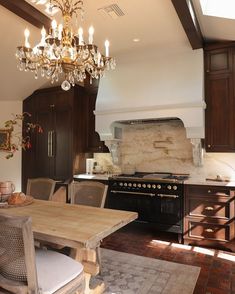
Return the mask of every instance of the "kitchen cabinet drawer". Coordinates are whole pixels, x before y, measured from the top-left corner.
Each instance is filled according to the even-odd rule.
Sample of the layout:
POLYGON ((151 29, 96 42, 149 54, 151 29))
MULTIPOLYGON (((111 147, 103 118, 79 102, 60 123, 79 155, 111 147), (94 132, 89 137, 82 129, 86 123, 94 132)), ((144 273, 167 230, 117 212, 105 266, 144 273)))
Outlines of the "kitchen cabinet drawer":
POLYGON ((211 240, 223 241, 228 241, 232 238, 230 238, 231 234, 231 229, 230 225, 224 225, 207 223, 199 222, 192 220, 188 220, 188 237, 191 238, 195 238, 211 240))
POLYGON ((186 202, 186 212, 188 216, 204 216, 208 217, 226 219, 230 219, 231 215, 231 210, 230 206, 233 205, 234 208, 234 201, 221 202, 209 201, 202 198, 188 198, 186 202))
POLYGON ((211 186, 203 185, 205 186, 197 185, 187 185, 186 188, 186 192, 187 196, 191 196, 204 197, 213 197, 213 199, 217 199, 225 197, 233 197, 234 195, 234 191, 232 191, 231 187, 217 186, 211 186))

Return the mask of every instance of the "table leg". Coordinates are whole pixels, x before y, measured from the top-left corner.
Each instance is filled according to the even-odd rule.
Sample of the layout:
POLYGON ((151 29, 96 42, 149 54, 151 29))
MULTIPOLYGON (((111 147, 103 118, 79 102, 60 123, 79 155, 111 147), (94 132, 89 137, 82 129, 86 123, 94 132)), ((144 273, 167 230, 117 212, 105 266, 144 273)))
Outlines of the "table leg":
POLYGON ((97 253, 96 249, 76 248, 78 249, 71 249, 71 253, 70 256, 76 260, 82 263, 84 267, 85 276, 86 284, 85 290, 85 294, 100 294, 104 292, 105 288, 104 282, 98 285, 93 289, 90 288, 90 280, 92 276, 96 276, 99 273, 100 269, 99 264, 96 262, 98 261, 97 257, 97 253))

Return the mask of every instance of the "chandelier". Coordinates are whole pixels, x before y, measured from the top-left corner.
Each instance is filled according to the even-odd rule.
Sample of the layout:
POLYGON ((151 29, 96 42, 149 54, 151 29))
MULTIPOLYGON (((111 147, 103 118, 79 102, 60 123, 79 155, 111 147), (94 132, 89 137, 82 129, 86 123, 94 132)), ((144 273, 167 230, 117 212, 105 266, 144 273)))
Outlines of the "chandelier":
POLYGON ((63 24, 57 25, 56 20, 53 20, 48 35, 44 27, 41 29, 41 41, 35 47, 31 48, 29 41, 29 37, 30 33, 28 29, 25 29, 25 45, 17 47, 16 57, 18 61, 18 68, 22 71, 29 71, 34 72, 35 78, 37 79, 39 75, 51 80, 51 83, 58 82, 61 75, 64 76, 64 80, 61 85, 62 89, 66 91, 76 84, 74 82, 83 82, 86 77, 90 77, 90 81, 92 84, 92 79, 98 79, 104 76, 104 71, 116 68, 115 60, 109 56, 109 41, 105 40, 105 55, 101 54, 97 46, 93 43, 94 27, 89 27, 89 34, 88 43, 85 42, 83 35, 83 30, 80 26, 75 33, 73 26, 73 16, 77 17, 79 13, 83 14, 83 0, 50 0, 49 4, 50 10, 57 9, 61 11, 63 18, 63 24))

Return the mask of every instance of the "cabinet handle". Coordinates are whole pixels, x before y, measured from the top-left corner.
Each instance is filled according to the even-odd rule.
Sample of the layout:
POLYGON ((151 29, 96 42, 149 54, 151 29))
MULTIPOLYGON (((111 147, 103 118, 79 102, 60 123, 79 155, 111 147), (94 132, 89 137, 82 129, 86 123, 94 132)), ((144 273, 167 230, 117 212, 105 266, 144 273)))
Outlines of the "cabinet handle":
POLYGON ((209 207, 205 207, 205 210, 209 211, 213 211, 215 209, 213 207, 207 206, 209 207))
POLYGON ((211 193, 211 190, 208 190, 208 193, 211 193))
POLYGON ((50 108, 54 108, 55 106, 56 105, 52 104, 51 103, 50 108))
POLYGON ((209 233, 213 233, 215 231, 213 229, 209 228, 204 230, 209 233))
POLYGON ((50 157, 50 137, 51 139, 50 135, 50 131, 48 131, 48 157, 50 157))
POLYGON ((212 148, 211 147, 210 143, 209 145, 207 145, 208 148, 212 148))
POLYGON ((50 152, 52 158, 54 155, 54 131, 51 131, 51 154, 50 152))

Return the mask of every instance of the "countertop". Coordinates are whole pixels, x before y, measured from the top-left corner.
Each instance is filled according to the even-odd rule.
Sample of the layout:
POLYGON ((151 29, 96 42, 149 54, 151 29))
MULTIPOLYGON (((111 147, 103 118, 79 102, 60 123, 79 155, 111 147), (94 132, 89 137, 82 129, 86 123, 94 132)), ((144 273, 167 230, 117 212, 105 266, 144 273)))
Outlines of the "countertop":
MULTIPOLYGON (((226 181, 214 181, 203 179, 191 177, 188 180, 184 181, 184 184, 193 185, 203 185, 216 186, 235 187, 235 180, 232 180, 228 182, 226 181)), ((77 174, 79 175, 74 175, 74 178, 77 179, 98 180, 101 180, 108 181, 108 179, 113 175, 103 174, 77 174)))
POLYGON ((72 176, 76 179, 80 179, 95 180, 106 180, 106 182, 111 175, 105 174, 79 174, 77 175, 72 176))

